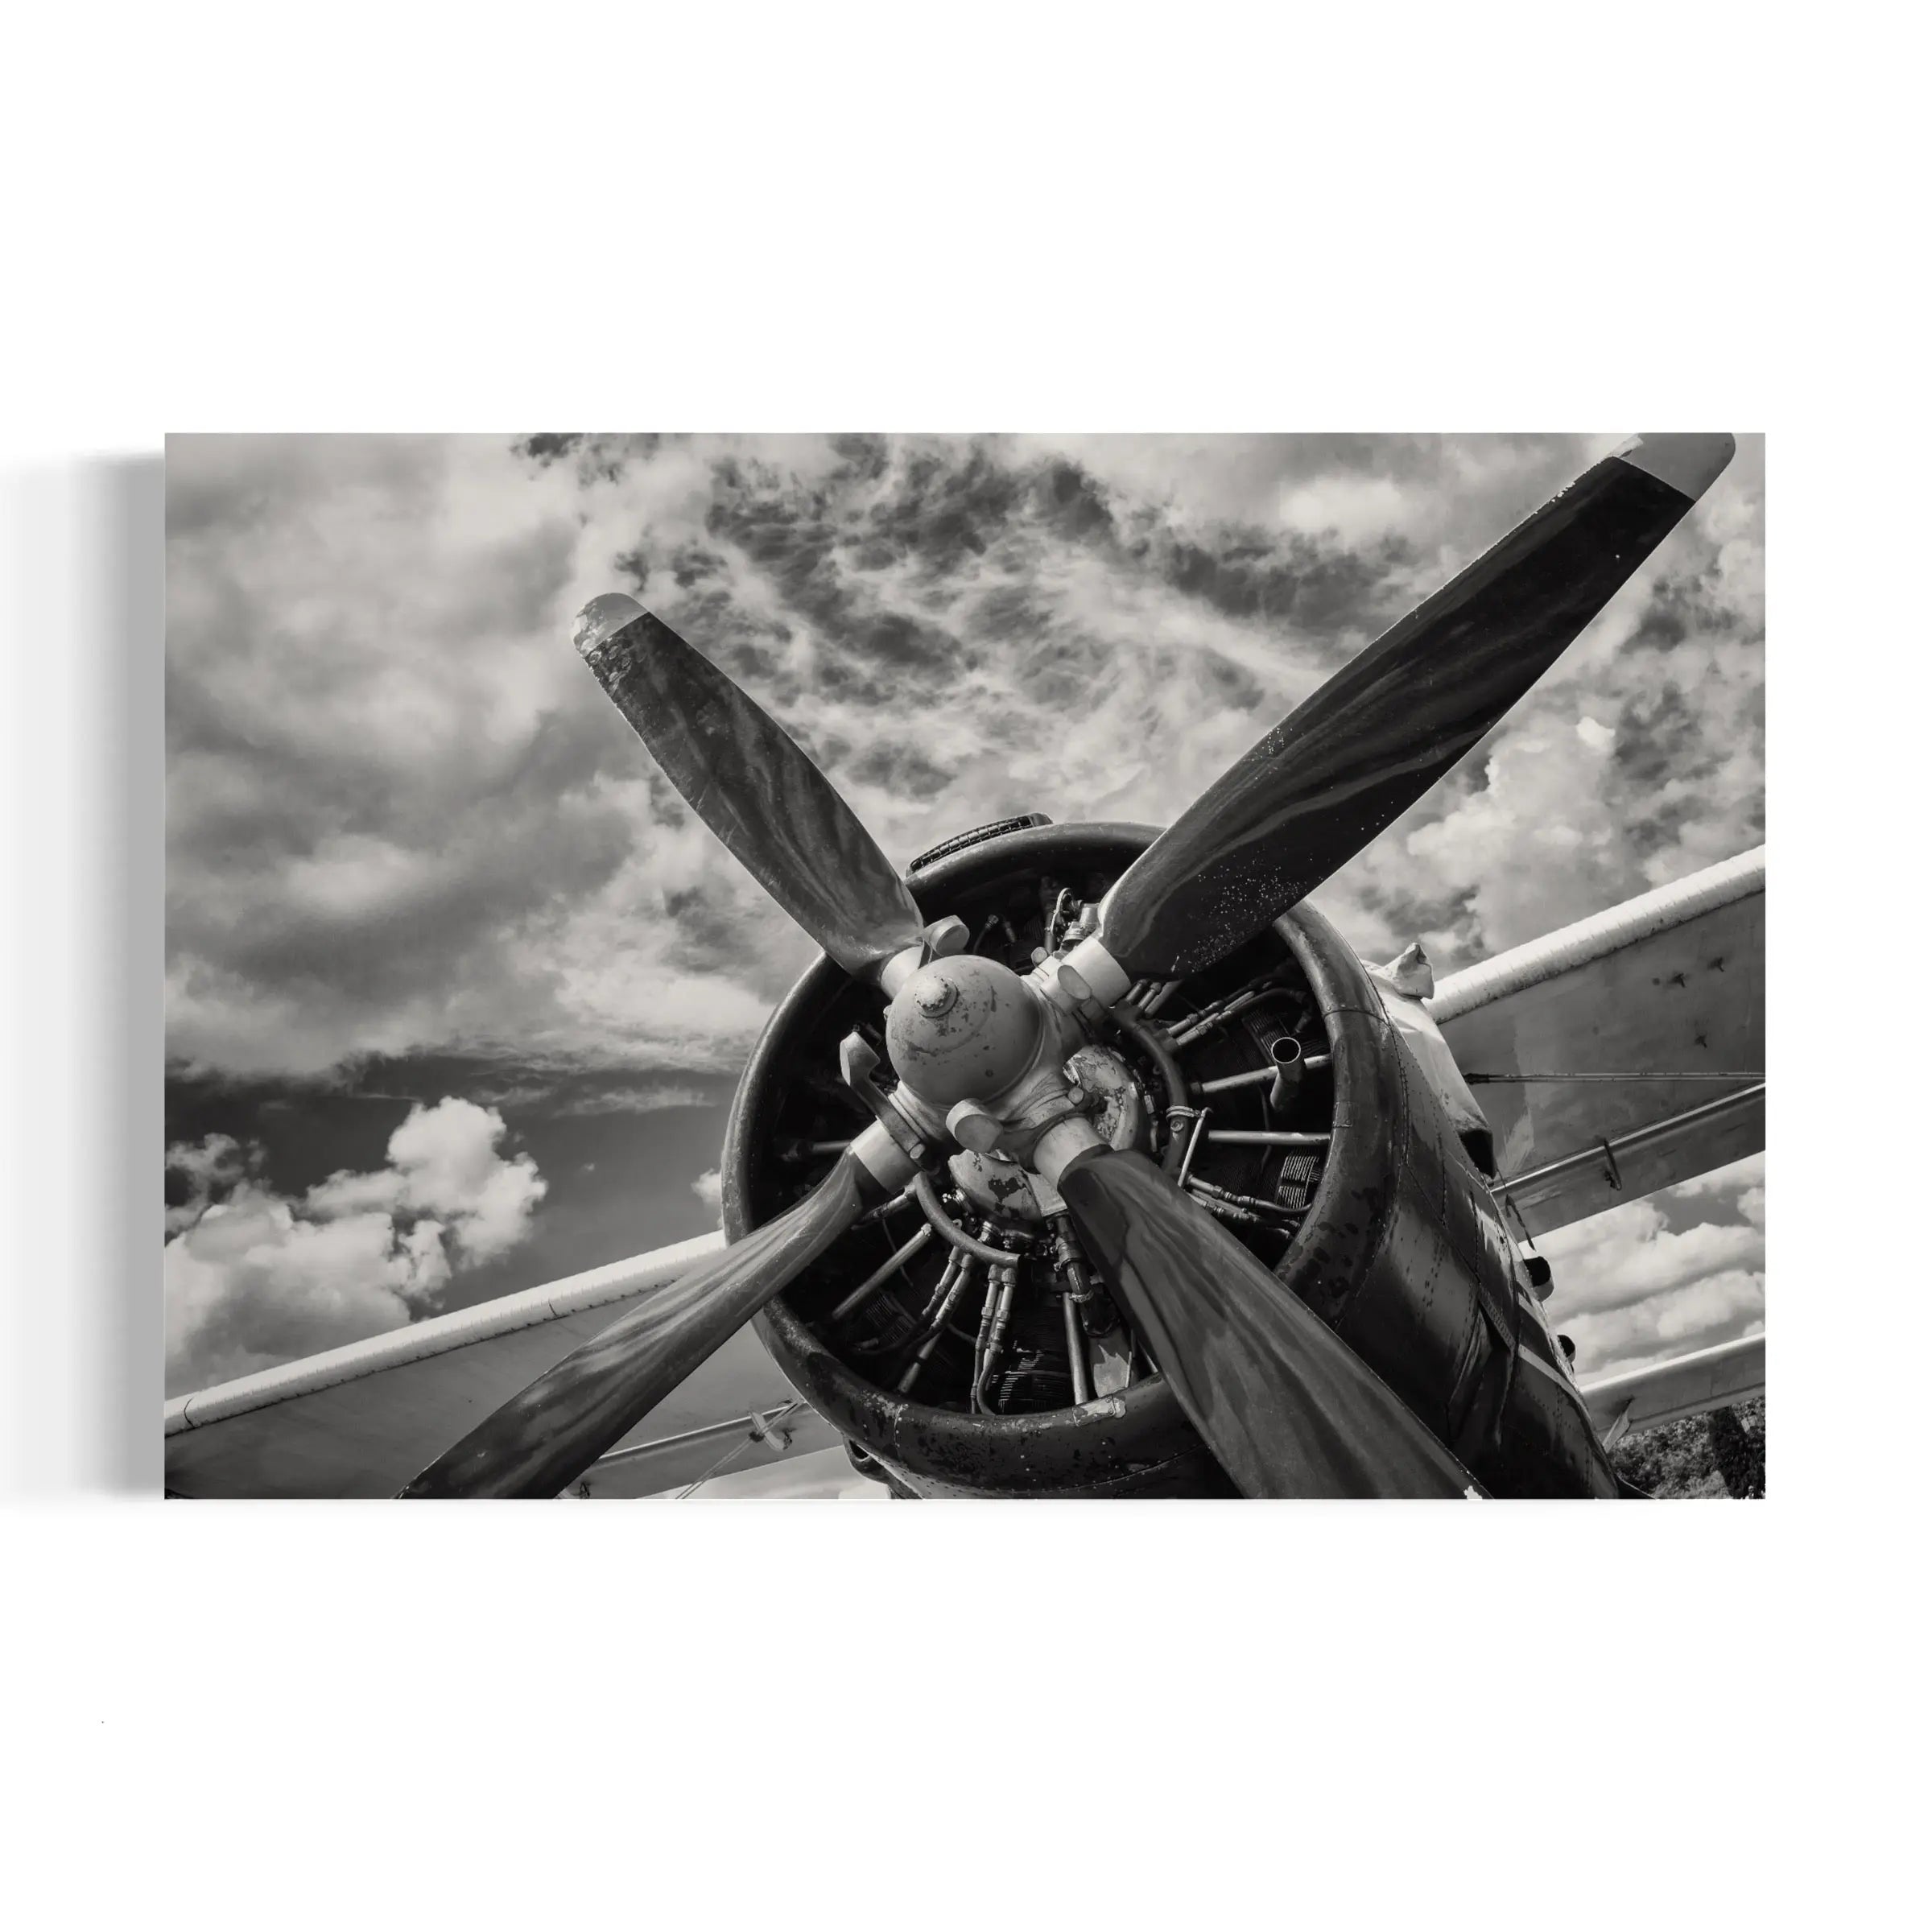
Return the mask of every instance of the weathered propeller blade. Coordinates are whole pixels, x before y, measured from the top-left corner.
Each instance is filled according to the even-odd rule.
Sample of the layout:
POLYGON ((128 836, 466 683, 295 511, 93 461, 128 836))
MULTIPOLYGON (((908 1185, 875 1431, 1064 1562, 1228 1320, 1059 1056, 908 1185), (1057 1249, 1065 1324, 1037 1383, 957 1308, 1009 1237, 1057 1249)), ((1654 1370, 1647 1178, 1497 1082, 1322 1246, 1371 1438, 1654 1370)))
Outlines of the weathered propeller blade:
POLYGON ((1098 939, 1128 979, 1183 976, 1214 964, 1329 877, 1448 771, 1507 713, 1645 559, 1725 467, 1736 446, 1726 434, 1641 436, 1599 463, 1337 673, 1203 794, 1117 881, 1104 905, 1098 939))
POLYGON ((923 921, 905 882, 844 800, 798 744, 733 680, 628 596, 616 592, 592 600, 578 617, 574 643, 597 679, 691 807, 815 941, 850 973, 872 974, 886 959, 919 943, 923 921))
POLYGON ((826 1249, 862 1210, 884 1198, 883 1191, 848 1150, 811 1195, 691 1274, 667 1284, 522 1390, 417 1476, 401 1493, 407 1498, 554 1496, 625 1433, 826 1249))
POLYGON ((1093 1259, 1203 1438, 1244 1496, 1269 1497, 1458 1497, 1484 1493, 1459 1461, 1336 1335, 1204 1211, 1138 1153, 1100 1150, 1075 1157, 1055 1182, 1093 1259))

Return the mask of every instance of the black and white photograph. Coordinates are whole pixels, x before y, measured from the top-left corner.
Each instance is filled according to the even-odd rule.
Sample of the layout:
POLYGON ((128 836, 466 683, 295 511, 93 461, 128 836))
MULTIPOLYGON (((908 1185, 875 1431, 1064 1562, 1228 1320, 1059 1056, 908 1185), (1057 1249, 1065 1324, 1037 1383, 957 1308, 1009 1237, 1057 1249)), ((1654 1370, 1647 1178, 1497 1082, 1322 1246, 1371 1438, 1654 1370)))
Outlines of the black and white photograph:
POLYGON ((10 386, 0 421, 0 608, 7 622, 0 1460, 10 1916, 29 1927, 807 1930, 883 1917, 935 1932, 1451 1930, 1527 1911, 1576 1930, 1911 1923, 1921 1655, 1913 1370, 1926 1358, 1915 861, 1922 803, 1919 75, 1905 14, 1703 6, 908 6, 281 9, 196 1, 26 12, 9 38, 10 386))
POLYGON ((1765 1493, 1764 440, 1756 435, 191 436, 167 446, 167 1488, 172 1496, 1752 1498, 1765 1493))

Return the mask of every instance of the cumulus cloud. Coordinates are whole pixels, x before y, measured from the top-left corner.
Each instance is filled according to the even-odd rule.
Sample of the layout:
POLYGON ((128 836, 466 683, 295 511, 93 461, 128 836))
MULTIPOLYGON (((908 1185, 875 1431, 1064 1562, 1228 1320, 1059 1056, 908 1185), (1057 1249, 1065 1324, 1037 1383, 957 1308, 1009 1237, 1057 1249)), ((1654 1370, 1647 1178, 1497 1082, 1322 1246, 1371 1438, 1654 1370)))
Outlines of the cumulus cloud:
POLYGON ((1765 1174, 1765 1154, 1760 1152, 1681 1183, 1670 1191, 1669 1198, 1681 1202, 1715 1199, 1735 1203, 1744 1217, 1762 1226, 1762 1205, 1765 1174))
POLYGON ((711 1169, 702 1173, 691 1183, 691 1191, 704 1205, 716 1215, 721 1215, 721 1174, 718 1169, 711 1169))
MULTIPOLYGON (((174 439, 169 455, 169 1046, 179 1061, 226 1073, 314 1074, 364 1053, 491 1050, 667 1074, 731 1071, 811 949, 672 795, 568 646, 570 613, 591 594, 626 585, 741 681, 803 740, 899 860, 963 828, 1021 810, 1165 821, 1323 678, 1617 440, 1614 437, 1311 437, 884 440, 880 438, 174 439)), ((1372 957, 1423 935, 1447 969, 1757 843, 1762 836, 1762 456, 1749 441, 1708 501, 1466 766, 1323 890, 1318 902, 1372 957)))
POLYGON ((233 1137, 217 1133, 208 1134, 199 1146, 180 1143, 169 1146, 166 1157, 166 1171, 171 1183, 178 1182, 187 1190, 184 1200, 166 1203, 164 1224, 168 1235, 195 1225, 217 1195, 231 1191, 246 1175, 260 1166, 259 1150, 243 1148, 233 1137))
POLYGON ((168 1392, 174 1394, 402 1326, 423 1314, 455 1270, 499 1259, 524 1238, 547 1186, 526 1154, 506 1157, 498 1146, 506 1129, 501 1114, 452 1096, 430 1107, 415 1105, 390 1138, 386 1166, 371 1172, 336 1171, 298 1197, 281 1194, 261 1180, 259 1153, 220 1134, 169 1148, 167 1166, 188 1197, 171 1208, 163 1260, 168 1392))
POLYGON ((1550 1318, 1577 1344, 1579 1373, 1591 1377, 1661 1360, 1763 1329, 1765 1298, 1762 1154, 1542 1237, 1537 1245, 1552 1266, 1550 1318))

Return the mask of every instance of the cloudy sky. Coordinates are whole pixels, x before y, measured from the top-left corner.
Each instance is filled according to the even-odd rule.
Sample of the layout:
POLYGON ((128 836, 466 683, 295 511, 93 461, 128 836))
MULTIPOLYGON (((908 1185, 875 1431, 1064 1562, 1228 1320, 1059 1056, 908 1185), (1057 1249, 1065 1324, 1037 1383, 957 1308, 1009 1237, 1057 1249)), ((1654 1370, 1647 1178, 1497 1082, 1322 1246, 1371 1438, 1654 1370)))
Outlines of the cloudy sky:
MULTIPOLYGON (((167 452, 168 1372, 171 1394, 696 1232, 715 1223, 715 1169, 734 1075, 760 1024, 811 951, 683 807, 570 649, 570 618, 597 592, 627 588, 743 683, 798 736, 902 863, 946 835, 1012 812, 1164 821, 1327 675, 1601 453, 1622 436, 172 438, 167 452)), ((1381 959, 1419 935, 1445 972, 1759 843, 1763 836, 1763 448, 1751 437, 1702 506, 1492 738, 1315 898, 1361 952, 1381 959)), ((1587 1373, 1708 1344, 1763 1320, 1762 1158, 1549 1238, 1563 1321, 1587 1373)))

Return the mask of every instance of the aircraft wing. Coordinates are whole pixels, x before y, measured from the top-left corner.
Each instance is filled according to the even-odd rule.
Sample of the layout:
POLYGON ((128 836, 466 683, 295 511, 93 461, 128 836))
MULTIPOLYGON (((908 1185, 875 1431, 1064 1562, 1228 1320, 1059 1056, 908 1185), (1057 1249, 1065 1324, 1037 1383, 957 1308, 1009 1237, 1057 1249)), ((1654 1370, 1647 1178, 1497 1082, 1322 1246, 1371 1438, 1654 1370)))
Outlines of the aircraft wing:
POLYGON ((1765 1144, 1765 852, 1761 847, 1444 979, 1425 1004, 1492 1127, 1501 1194, 1524 1234, 1543 1233, 1762 1150, 1765 1144))
MULTIPOLYGON (((1764 1145, 1764 853, 1762 847, 1445 979, 1424 1005, 1491 1125, 1497 1156, 1498 1190, 1524 1234, 1542 1233, 1759 1150, 1764 1145)), ((714 1233, 188 1395, 165 1405, 167 1488, 178 1496, 389 1496, 496 1406, 619 1315, 639 1295, 716 1252, 724 1237, 714 1233)), ((642 1496, 677 1489, 720 1464, 737 1471, 836 1443, 836 1432, 797 1398, 749 1329, 742 1330, 572 1487, 582 1496, 642 1496)), ((1761 1336, 1584 1389, 1601 1428, 1649 1426, 1750 1394, 1763 1385, 1761 1336)))
MULTIPOLYGON (((667 1282, 719 1249, 723 1236, 712 1234, 172 1400, 165 1407, 167 1492, 179 1497, 387 1497, 494 1406, 617 1315, 645 1289, 667 1282)), ((570 1488, 572 1496, 618 1498, 672 1494, 724 1469, 736 1473, 838 1443, 838 1433, 791 1389, 749 1329, 741 1331, 570 1488)), ((1760 1335, 1581 1386, 1592 1420, 1608 1440, 1757 1394, 1765 1386, 1765 1340, 1760 1335)))
POLYGON ((1581 1384, 1580 1389, 1593 1422, 1608 1447, 1612 1447, 1627 1433, 1667 1424, 1711 1409, 1728 1406, 1763 1393, 1765 1387, 1765 1337, 1761 1334, 1722 1344, 1659 1364, 1581 1384))
MULTIPOLYGON (((671 1280, 719 1250, 724 1237, 718 1232, 174 1399, 164 1406, 166 1490, 182 1497, 377 1497, 390 1496, 494 1408, 621 1314, 645 1290, 671 1280)), ((836 1443, 838 1436, 798 1398, 749 1327, 702 1365, 589 1472, 572 1492, 601 1496, 644 1496, 694 1481, 725 1457, 734 1471, 836 1443)))

